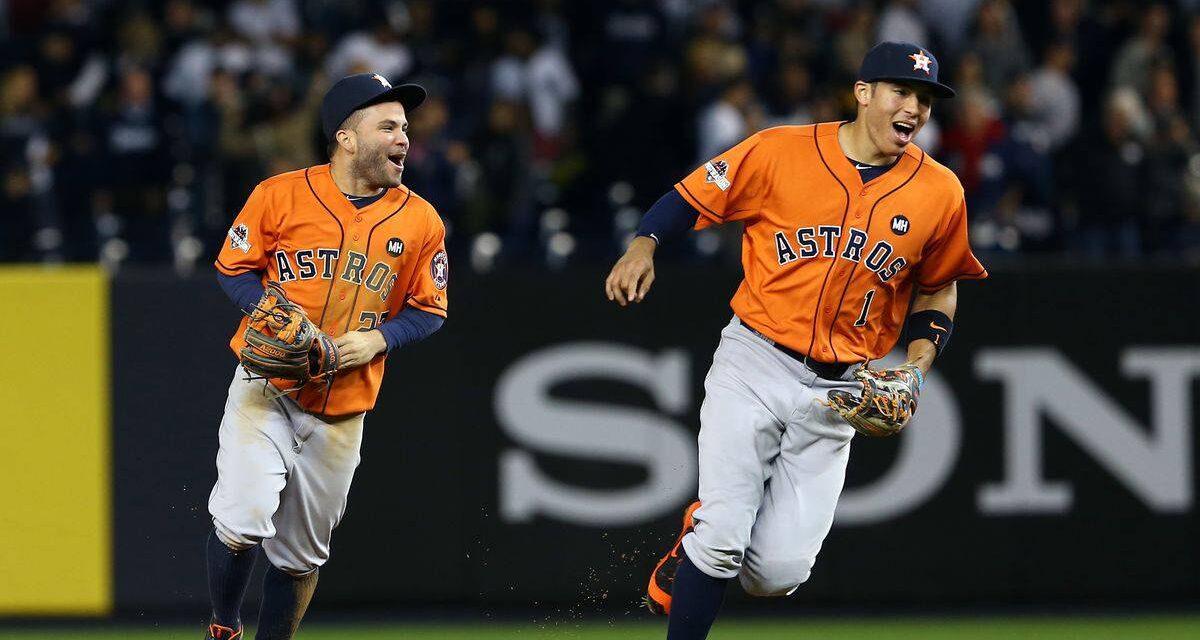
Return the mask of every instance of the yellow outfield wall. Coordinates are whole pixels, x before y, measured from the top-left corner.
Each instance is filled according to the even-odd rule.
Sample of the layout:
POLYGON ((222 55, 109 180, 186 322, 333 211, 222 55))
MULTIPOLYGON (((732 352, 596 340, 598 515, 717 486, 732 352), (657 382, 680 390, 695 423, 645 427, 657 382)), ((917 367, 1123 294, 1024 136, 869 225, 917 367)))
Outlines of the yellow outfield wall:
POLYGON ((0 267, 0 297, 7 307, 0 315, 0 330, 8 369, 0 376, 4 454, 0 475, 0 615, 94 615, 110 613, 113 603, 112 566, 109 315, 109 280, 100 269, 90 266, 62 267, 0 267))

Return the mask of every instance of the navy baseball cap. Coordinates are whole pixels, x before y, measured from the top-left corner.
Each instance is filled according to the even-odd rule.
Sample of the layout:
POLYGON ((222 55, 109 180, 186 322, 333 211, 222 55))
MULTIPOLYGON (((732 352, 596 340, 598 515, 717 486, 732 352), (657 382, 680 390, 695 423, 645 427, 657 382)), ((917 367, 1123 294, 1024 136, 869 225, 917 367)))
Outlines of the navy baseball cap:
POLYGON ((878 44, 865 55, 858 74, 858 80, 863 82, 886 81, 915 82, 928 85, 934 96, 941 98, 955 97, 955 91, 950 87, 939 82, 939 66, 936 58, 926 49, 912 43, 884 41, 878 44))
POLYGON ((347 76, 336 82, 325 94, 320 109, 320 118, 323 131, 327 140, 332 140, 341 123, 353 112, 365 107, 384 102, 399 101, 404 107, 409 113, 423 103, 427 96, 427 92, 422 86, 415 84, 405 84, 393 87, 388 80, 379 74, 364 73, 347 76))

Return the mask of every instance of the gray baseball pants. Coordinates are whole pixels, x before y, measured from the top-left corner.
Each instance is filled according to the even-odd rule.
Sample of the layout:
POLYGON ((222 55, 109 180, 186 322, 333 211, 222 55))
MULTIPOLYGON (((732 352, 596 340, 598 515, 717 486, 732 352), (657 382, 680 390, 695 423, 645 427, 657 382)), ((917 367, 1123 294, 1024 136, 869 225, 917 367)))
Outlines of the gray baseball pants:
POLYGON ((699 438, 699 508, 694 514, 695 528, 682 540, 688 558, 703 572, 718 579, 738 576, 744 589, 753 596, 786 596, 807 580, 822 544, 832 525, 836 503, 843 487, 853 429, 834 412, 820 403, 833 388, 854 391, 860 388, 852 379, 852 366, 838 382, 824 379, 745 328, 735 316, 723 332, 706 380, 699 438))
POLYGON ((343 516, 353 475, 359 462, 364 419, 363 413, 328 422, 305 412, 288 396, 272 399, 263 394, 264 381, 244 382, 245 371, 239 364, 231 383, 220 428, 217 459, 218 479, 210 494, 209 508, 218 537, 232 549, 244 549, 260 542, 271 564, 293 575, 305 574, 323 565, 329 556, 331 533, 343 516))

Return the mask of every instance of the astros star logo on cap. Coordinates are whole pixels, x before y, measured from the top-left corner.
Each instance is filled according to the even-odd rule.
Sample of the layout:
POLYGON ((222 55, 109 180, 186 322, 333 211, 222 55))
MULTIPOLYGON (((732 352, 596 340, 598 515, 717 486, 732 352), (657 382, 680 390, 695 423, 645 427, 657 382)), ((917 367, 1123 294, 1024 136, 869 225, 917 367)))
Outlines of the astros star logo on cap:
POLYGON ((932 61, 923 51, 907 56, 914 60, 914 65, 913 70, 923 70, 928 76, 931 72, 930 65, 932 61))
POLYGON ((388 88, 392 88, 392 85, 382 76, 378 74, 373 74, 372 77, 379 82, 384 86, 388 88))

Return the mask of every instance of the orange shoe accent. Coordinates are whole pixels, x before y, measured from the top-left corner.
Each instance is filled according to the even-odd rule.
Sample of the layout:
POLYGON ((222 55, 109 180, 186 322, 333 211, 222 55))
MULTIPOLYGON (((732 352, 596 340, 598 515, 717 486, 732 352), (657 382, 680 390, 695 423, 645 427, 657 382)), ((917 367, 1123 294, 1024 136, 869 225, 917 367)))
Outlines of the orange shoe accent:
POLYGON ((694 527, 693 513, 702 505, 698 500, 688 506, 683 515, 682 529, 676 541, 667 554, 659 560, 651 574, 643 604, 654 614, 666 615, 670 613, 671 603, 671 591, 678 565, 682 558, 682 540, 694 527))
POLYGON ((243 637, 243 630, 241 627, 234 629, 213 623, 208 626, 207 640, 237 640, 243 637))

